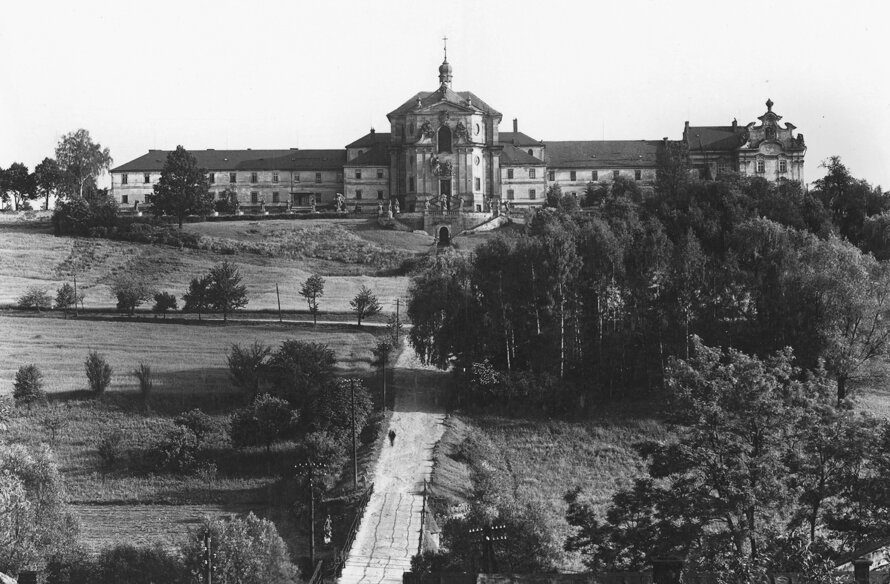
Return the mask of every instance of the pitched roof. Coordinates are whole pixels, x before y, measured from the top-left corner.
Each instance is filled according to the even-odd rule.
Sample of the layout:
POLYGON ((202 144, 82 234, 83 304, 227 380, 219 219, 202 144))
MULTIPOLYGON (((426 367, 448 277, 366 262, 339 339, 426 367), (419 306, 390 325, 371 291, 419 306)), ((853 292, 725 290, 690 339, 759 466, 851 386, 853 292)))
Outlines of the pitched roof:
POLYGON ((414 110, 417 106, 417 100, 420 99, 422 109, 443 101, 455 104, 465 108, 469 107, 480 110, 485 113, 497 116, 503 115, 494 109, 474 94, 468 91, 456 92, 444 85, 434 92, 419 92, 396 109, 389 113, 387 116, 389 118, 396 115, 402 115, 414 110))
POLYGON ((389 166, 390 162, 390 157, 388 144, 381 143, 375 145, 352 160, 344 163, 344 167, 369 166, 389 166))
POLYGON ((515 146, 540 146, 541 142, 532 138, 526 134, 521 132, 499 132, 498 137, 499 142, 503 144, 512 144, 515 138, 515 146))
POLYGON ((370 147, 380 143, 389 143, 391 140, 391 133, 385 132, 377 132, 373 130, 372 131, 346 146, 346 148, 353 148, 370 147))
POLYGON ((566 141, 546 142, 545 158, 549 167, 557 168, 605 168, 610 169, 648 167, 655 165, 657 152, 662 140, 611 140, 609 141, 566 141))
POLYGON ((706 150, 733 150, 744 144, 744 127, 738 127, 735 129, 731 126, 689 126, 684 132, 684 136, 688 149, 692 152, 703 149, 706 150))
POLYGON ((500 155, 500 166, 542 166, 546 164, 541 160, 516 147, 511 144, 505 144, 500 155))
MULTIPOLYGON (((242 170, 332 170, 342 168, 347 156, 344 149, 330 150, 301 150, 297 149, 265 150, 249 150, 189 150, 195 157, 199 167, 213 171, 242 170)), ((150 150, 147 154, 114 168, 109 172, 154 171, 162 170, 169 151, 161 150, 150 150)))

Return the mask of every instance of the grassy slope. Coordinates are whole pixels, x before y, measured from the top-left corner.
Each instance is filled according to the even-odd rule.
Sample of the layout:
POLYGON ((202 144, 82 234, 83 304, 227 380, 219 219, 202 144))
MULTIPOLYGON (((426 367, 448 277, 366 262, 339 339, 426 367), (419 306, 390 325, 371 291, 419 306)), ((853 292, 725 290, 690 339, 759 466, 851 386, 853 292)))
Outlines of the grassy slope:
MULTIPOLYGON (((605 408, 589 420, 575 421, 532 419, 518 419, 489 415, 460 415, 453 418, 436 454, 433 494, 443 498, 453 505, 467 498, 468 469, 456 454, 463 437, 474 428, 482 430, 492 441, 510 475, 514 498, 521 504, 529 504, 542 510, 549 529, 556 533, 558 541, 563 541, 570 531, 564 517, 566 508, 562 495, 575 486, 581 486, 587 499, 600 510, 605 510, 614 492, 626 486, 644 471, 644 466, 631 446, 641 440, 667 438, 667 430, 650 407, 644 404, 624 404, 605 408)), ((559 567, 564 570, 584 569, 577 555, 564 554, 559 567)), ((490 466, 502 466, 499 460, 490 466)))
MULTIPOLYGON (((186 528, 206 514, 237 513, 249 508, 263 513, 276 498, 274 491, 279 475, 294 463, 294 444, 275 446, 270 469, 254 451, 232 451, 222 426, 231 410, 244 404, 245 398, 231 386, 225 368, 225 352, 231 343, 247 343, 257 339, 274 346, 287 337, 327 343, 335 350, 341 371, 364 376, 369 374, 373 333, 350 326, 318 328, 281 326, 276 323, 226 327, 116 321, 67 320, 0 316, 0 352, 7 356, 0 370, 0 395, 10 393, 15 367, 24 362, 36 362, 43 372, 52 405, 63 409, 67 423, 52 446, 64 475, 69 495, 84 522, 85 542, 94 548, 116 541, 120 534, 132 533, 165 544, 180 540, 186 528), (208 438, 208 454, 218 467, 218 477, 209 484, 198 476, 148 472, 140 466, 139 455, 168 429, 175 413, 198 406, 213 416, 220 428, 208 438), (98 401, 78 393, 87 386, 82 364, 89 347, 103 352, 114 370, 111 387, 98 401), (122 431, 125 462, 112 470, 103 469, 95 447, 101 434, 115 430, 122 431), (157 379, 149 410, 144 409, 134 379, 129 374, 140 360, 151 365, 157 379), (151 518, 143 530, 140 518, 151 518)), ((33 445, 50 441, 50 433, 41 424, 46 408, 17 409, 7 436, 9 440, 33 445)), ((289 524, 292 519, 272 514, 289 532, 289 540, 299 549, 301 538, 289 524)))
POLYGON ((158 283, 158 288, 182 297, 192 277, 205 272, 213 265, 225 259, 240 264, 250 300, 247 309, 272 309, 277 307, 275 284, 279 285, 283 309, 305 309, 305 301, 298 294, 300 285, 314 271, 326 277, 326 292, 321 304, 322 310, 348 312, 349 302, 363 283, 376 292, 386 312, 391 310, 397 298, 405 298, 409 278, 401 276, 376 276, 382 268, 381 261, 391 268, 390 256, 399 261, 429 249, 422 242, 425 236, 406 234, 404 241, 369 228, 366 221, 342 225, 321 221, 287 221, 210 223, 189 225, 185 229, 210 232, 214 242, 235 253, 227 253, 84 238, 56 238, 46 224, 0 224, 0 283, 0 304, 14 303, 29 286, 38 286, 53 292, 77 270, 79 291, 86 293, 85 306, 100 308, 113 307, 115 303, 108 286, 116 274, 138 272, 158 283))

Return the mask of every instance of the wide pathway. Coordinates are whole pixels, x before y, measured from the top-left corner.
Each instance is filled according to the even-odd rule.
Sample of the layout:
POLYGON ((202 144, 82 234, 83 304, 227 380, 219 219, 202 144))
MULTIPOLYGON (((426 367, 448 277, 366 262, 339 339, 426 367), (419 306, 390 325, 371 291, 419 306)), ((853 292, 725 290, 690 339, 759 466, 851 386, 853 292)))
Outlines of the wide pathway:
POLYGON ((443 373, 420 365, 409 345, 402 354, 395 366, 394 388, 396 399, 390 426, 397 434, 393 447, 386 442, 375 470, 374 489, 340 579, 340 584, 401 584, 403 572, 410 571, 410 558, 417 553, 420 536, 423 482, 429 479, 432 468, 432 449, 444 432, 444 410, 438 405, 439 389, 445 377, 443 373))

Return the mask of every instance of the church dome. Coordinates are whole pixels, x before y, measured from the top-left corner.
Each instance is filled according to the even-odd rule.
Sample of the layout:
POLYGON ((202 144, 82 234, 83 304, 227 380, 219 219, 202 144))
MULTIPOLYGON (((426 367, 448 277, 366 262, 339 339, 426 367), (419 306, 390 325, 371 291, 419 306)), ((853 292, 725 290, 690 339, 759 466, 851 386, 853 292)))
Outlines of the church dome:
POLYGON ((447 62, 447 56, 439 67, 439 80, 441 85, 445 85, 450 86, 451 84, 453 69, 451 65, 447 62))

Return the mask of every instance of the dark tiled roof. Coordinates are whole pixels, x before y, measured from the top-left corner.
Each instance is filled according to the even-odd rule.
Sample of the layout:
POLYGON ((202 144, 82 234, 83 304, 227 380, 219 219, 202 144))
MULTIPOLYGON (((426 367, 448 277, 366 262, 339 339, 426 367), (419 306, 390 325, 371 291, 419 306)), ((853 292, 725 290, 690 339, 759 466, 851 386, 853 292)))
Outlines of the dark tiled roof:
MULTIPOLYGON (((341 169, 346 159, 346 150, 300 150, 296 149, 287 150, 189 150, 195 157, 199 167, 212 171, 243 170, 328 170, 341 169)), ((150 149, 148 153, 131 161, 112 169, 111 172, 146 171, 161 171, 169 151, 150 149)))
POLYGON ((740 127, 735 131, 732 126, 689 126, 684 133, 687 146, 690 152, 702 149, 707 150, 734 150, 744 143, 743 135, 744 127, 740 127))
POLYGON ((439 90, 432 92, 419 92, 399 107, 388 114, 388 117, 404 114, 416 109, 418 97, 421 102, 421 107, 424 108, 443 101, 464 107, 468 107, 468 100, 470 100, 470 105, 475 108, 492 115, 501 116, 501 114, 471 92, 455 92, 446 86, 442 86, 439 90))
POLYGON ((521 165, 526 166, 543 166, 545 162, 510 144, 505 144, 500 155, 500 166, 517 166, 521 165))
POLYGON ((612 140, 610 141, 566 141, 546 142, 545 156, 548 166, 555 168, 601 168, 610 169, 645 167, 655 166, 657 150, 663 141, 657 140, 648 140, 622 141, 612 140))
POLYGON ((521 132, 499 132, 498 138, 500 143, 505 144, 512 144, 515 137, 516 142, 515 143, 516 146, 540 146, 541 142, 532 138, 529 136, 521 132))
POLYGON ((391 140, 391 133, 386 132, 386 133, 372 131, 357 140, 346 146, 346 148, 355 148, 370 147, 380 143, 389 143, 391 140))
POLYGON ((344 167, 371 166, 389 166, 390 162, 390 157, 388 145, 382 143, 375 145, 365 152, 361 154, 351 161, 344 163, 344 167))

